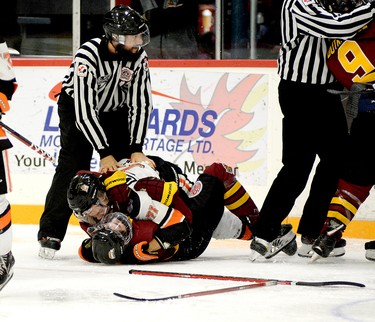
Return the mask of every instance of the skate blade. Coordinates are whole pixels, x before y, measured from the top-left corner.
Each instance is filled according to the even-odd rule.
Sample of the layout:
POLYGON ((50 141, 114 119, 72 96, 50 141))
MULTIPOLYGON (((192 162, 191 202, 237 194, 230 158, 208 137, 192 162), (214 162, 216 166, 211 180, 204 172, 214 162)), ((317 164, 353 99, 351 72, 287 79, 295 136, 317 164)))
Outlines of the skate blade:
POLYGON ((40 247, 39 253, 39 257, 46 259, 52 260, 54 258, 56 251, 55 249, 48 248, 44 247, 40 247))
POLYGON ((8 277, 4 282, 1 286, 0 284, 0 291, 7 285, 12 278, 13 276, 13 272, 14 271, 10 272, 8 277))
POLYGON ((251 250, 249 256, 250 261, 254 262, 256 260, 261 257, 263 256, 257 252, 253 250, 251 250))
POLYGON ((315 252, 314 251, 311 257, 310 262, 310 263, 314 263, 315 262, 321 258, 323 257, 321 256, 315 252))

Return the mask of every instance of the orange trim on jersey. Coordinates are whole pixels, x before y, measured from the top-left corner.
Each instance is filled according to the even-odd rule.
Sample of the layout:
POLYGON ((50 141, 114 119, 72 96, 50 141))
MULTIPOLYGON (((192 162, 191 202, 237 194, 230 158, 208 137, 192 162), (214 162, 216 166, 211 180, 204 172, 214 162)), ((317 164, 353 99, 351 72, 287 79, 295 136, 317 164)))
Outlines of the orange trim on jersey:
POLYGON ((250 240, 252 236, 252 233, 248 226, 246 226, 245 229, 245 231, 241 237, 237 239, 244 240, 250 240))
POLYGON ((187 180, 185 178, 179 177, 179 187, 184 188, 185 188, 186 191, 190 191, 192 187, 191 183, 187 180))
POLYGON ((90 262, 83 256, 82 251, 82 245, 81 245, 78 250, 78 254, 81 259, 87 262, 90 262))
POLYGON ((143 252, 142 246, 147 245, 147 243, 148 242, 144 241, 134 245, 133 249, 133 253, 136 258, 140 261, 144 261, 143 262, 154 260, 159 258, 157 257, 159 256, 146 253, 143 252))
POLYGON ((1 93, 0 91, 0 109, 2 113, 5 113, 9 111, 10 109, 9 103, 7 98, 4 93, 1 93))
POLYGON ((173 209, 170 214, 169 217, 161 227, 162 228, 166 228, 170 226, 174 225, 178 223, 180 223, 184 220, 185 216, 178 210, 177 209, 173 209))
POLYGON ((11 221, 11 211, 9 210, 8 212, 3 215, 5 216, 0 217, 0 230, 4 230, 5 228, 6 227, 10 225, 11 221))

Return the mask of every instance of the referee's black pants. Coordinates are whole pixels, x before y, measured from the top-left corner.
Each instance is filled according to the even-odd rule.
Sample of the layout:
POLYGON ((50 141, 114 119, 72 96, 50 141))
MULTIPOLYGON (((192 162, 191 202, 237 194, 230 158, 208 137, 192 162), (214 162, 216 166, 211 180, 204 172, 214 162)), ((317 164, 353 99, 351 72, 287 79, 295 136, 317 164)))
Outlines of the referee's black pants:
POLYGON ((330 202, 336 190, 342 164, 348 134, 346 117, 339 95, 327 93, 328 86, 304 84, 281 80, 279 87, 279 101, 283 116, 283 122, 282 139, 283 143, 282 160, 283 165, 271 187, 260 211, 260 218, 255 227, 255 235, 266 240, 270 241, 276 238, 279 231, 281 222, 288 216, 294 205, 297 198, 302 192, 305 187, 317 156, 321 159, 317 165, 315 174, 313 178, 308 198, 305 204, 298 229, 298 233, 314 238, 318 237, 325 220, 330 202))
MULTIPOLYGON (((61 148, 59 154, 58 162, 52 182, 51 186, 46 197, 45 206, 44 210, 40 219, 38 237, 38 241, 44 237, 53 237, 62 240, 64 239, 72 211, 69 207, 67 200, 67 190, 71 180, 79 170, 90 170, 90 164, 92 160, 93 152, 93 148, 91 144, 80 130, 76 126, 76 121, 74 109, 74 101, 62 91, 58 104, 59 123, 61 148)), ((106 134, 108 142, 113 152, 113 155, 117 161, 130 157, 129 146, 129 133, 127 125, 127 110, 120 110, 116 112, 101 113, 100 118, 100 122, 106 134)))

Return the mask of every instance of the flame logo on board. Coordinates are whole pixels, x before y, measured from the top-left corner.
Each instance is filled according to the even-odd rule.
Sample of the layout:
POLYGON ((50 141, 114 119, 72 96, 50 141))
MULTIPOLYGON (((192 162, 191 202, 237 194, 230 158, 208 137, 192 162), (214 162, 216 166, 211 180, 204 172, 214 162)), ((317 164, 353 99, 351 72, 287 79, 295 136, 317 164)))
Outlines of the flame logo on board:
MULTIPOLYGON (((242 171, 247 172, 252 171, 259 167, 264 161, 264 159, 255 159, 258 149, 253 147, 258 141, 264 137, 266 130, 266 126, 256 129, 249 130, 248 126, 252 121, 254 117, 254 109, 260 104, 266 105, 265 101, 268 95, 268 82, 257 83, 265 75, 253 74, 249 75, 240 81, 229 91, 227 87, 229 73, 225 73, 218 81, 208 105, 204 106, 201 101, 201 87, 194 93, 191 92, 187 83, 185 75, 183 76, 180 87, 180 99, 154 91, 153 94, 173 99, 179 102, 171 102, 170 104, 173 108, 181 111, 194 108, 201 119, 204 112, 208 109, 214 110, 218 114, 218 118, 215 123, 216 128, 213 134, 209 139, 212 145, 212 152, 207 154, 196 152, 192 152, 193 158, 197 164, 209 165, 214 162, 220 162, 241 167, 242 171)), ((191 135, 190 140, 195 141, 203 139, 197 131, 191 135)), ((174 139, 184 139, 184 137, 176 135, 174 139)), ((192 143, 192 147, 198 143, 192 143)))

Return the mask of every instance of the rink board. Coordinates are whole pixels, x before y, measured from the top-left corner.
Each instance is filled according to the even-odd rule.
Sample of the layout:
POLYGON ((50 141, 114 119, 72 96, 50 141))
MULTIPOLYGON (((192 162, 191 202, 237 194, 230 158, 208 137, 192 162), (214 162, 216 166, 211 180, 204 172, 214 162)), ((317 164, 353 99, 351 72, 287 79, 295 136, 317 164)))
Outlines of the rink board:
MULTIPOLYGON (((154 61, 150 60, 150 68, 152 81, 154 110, 145 145, 145 153, 157 155, 176 163, 193 179, 201 173, 206 165, 216 162, 224 162, 233 168, 239 180, 249 192, 256 204, 260 207, 273 180, 281 167, 281 123, 282 117, 278 103, 277 94, 278 79, 275 60, 233 60, 213 61, 200 60, 194 61, 172 60, 154 61)), ((56 98, 54 95, 59 92, 59 85, 71 61, 71 58, 55 59, 29 59, 19 58, 13 60, 19 86, 11 102, 11 110, 3 119, 4 123, 10 126, 34 143, 57 158, 60 146, 56 98)), ((51 163, 9 135, 13 145, 9 154, 13 191, 7 196, 12 205, 13 222, 24 224, 37 224, 39 220, 56 165, 51 163)), ((347 237, 375 239, 375 197, 370 195, 359 211, 345 233, 347 237)), ((290 221, 296 229, 308 191, 308 186, 298 199, 290 214, 290 221)), ((98 170, 99 158, 94 155, 92 162, 92 170, 98 170)), ((77 224, 72 218, 71 224, 77 224)))
MULTIPOLYGON (((12 219, 13 223, 18 224, 39 224, 39 219, 43 211, 44 206, 17 205, 12 205, 12 219)), ((375 239, 375 222, 371 221, 357 220, 353 220, 348 227, 344 233, 344 237, 349 238, 371 239, 375 239)), ((299 218, 295 217, 289 217, 284 221, 292 224, 295 232, 298 226, 299 218)), ((70 225, 78 225, 78 221, 73 215, 70 220, 70 225)))

